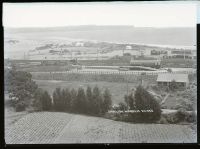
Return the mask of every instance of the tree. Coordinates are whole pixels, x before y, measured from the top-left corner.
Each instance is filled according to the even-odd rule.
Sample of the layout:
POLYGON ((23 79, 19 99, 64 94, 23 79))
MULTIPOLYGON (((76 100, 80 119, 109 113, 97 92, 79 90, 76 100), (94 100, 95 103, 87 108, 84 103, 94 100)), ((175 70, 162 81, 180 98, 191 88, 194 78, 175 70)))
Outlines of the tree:
POLYGON ((86 92, 86 97, 88 102, 87 103, 87 107, 89 115, 90 114, 94 112, 94 100, 93 99, 92 90, 90 86, 88 86, 86 92))
POLYGON ((64 101, 62 102, 64 102, 64 106, 66 111, 70 111, 71 107, 71 100, 72 100, 70 92, 68 88, 64 89, 62 91, 62 96, 64 101))
POLYGON ((71 98, 71 110, 72 112, 76 112, 76 106, 77 102, 76 104, 77 98, 77 92, 73 87, 73 90, 72 88, 70 92, 71 98))
POLYGON ((63 96, 61 95, 63 95, 60 88, 56 88, 56 89, 53 93, 53 99, 54 107, 53 105, 54 109, 54 110, 59 111, 64 111, 65 108, 63 96))
POLYGON ((87 106, 86 100, 85 93, 83 88, 79 88, 78 91, 76 99, 74 102, 74 110, 78 112, 79 113, 86 113, 86 104, 87 106))
POLYGON ((127 95, 124 96, 124 100, 126 104, 128 109, 133 110, 135 109, 135 100, 132 92, 131 94, 127 95))
POLYGON ((94 114, 97 115, 101 114, 102 113, 102 109, 100 108, 102 108, 102 104, 103 102, 101 94, 99 89, 96 85, 93 90, 93 94, 94 106, 94 114))
POLYGON ((159 104, 152 95, 141 86, 138 86, 135 93, 135 105, 136 109, 140 111, 138 114, 139 121, 147 122, 151 122, 159 120, 161 116, 161 109, 159 104))
POLYGON ((15 69, 8 70, 6 76, 7 74, 6 78, 7 92, 8 90, 9 98, 14 102, 13 107, 14 105, 15 109, 18 104, 20 111, 27 109, 25 108, 29 106, 30 106, 32 101, 34 97, 35 91, 36 91, 38 87, 36 83, 32 80, 32 76, 30 73, 22 71, 18 71, 14 68, 15 69))
POLYGON ((43 93, 41 101, 42 101, 42 110, 46 111, 50 111, 52 106, 52 100, 50 96, 47 91, 43 91, 45 92, 43 93))
POLYGON ((104 91, 103 97, 104 97, 102 108, 102 112, 104 113, 108 112, 109 109, 111 109, 112 103, 110 91, 107 89, 104 91))
POLYGON ((42 109, 42 96, 44 92, 41 88, 38 88, 35 93, 34 96, 34 100, 32 101, 32 105, 35 110, 37 111, 41 111, 42 109))

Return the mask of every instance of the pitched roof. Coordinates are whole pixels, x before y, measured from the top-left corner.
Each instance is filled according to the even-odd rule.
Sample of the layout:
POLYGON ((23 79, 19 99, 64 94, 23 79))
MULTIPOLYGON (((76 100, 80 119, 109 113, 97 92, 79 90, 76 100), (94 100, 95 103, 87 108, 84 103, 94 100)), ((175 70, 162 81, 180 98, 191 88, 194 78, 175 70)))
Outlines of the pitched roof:
POLYGON ((173 80, 177 82, 188 82, 188 74, 178 74, 170 73, 166 73, 164 74, 158 74, 157 81, 158 82, 172 82, 173 80))

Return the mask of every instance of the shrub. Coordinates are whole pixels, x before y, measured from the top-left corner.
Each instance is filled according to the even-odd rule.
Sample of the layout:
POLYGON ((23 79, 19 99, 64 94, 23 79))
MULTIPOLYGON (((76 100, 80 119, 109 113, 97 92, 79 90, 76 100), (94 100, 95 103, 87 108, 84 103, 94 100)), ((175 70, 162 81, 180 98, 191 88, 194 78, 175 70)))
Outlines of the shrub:
POLYGON ((168 114, 163 114, 163 116, 167 121, 168 123, 173 124, 177 123, 178 121, 177 116, 176 118, 176 113, 170 113, 168 114))
POLYGON ((114 113, 106 113, 104 116, 104 118, 111 119, 112 120, 116 120, 116 114, 114 113))
POLYGON ((177 122, 181 122, 185 121, 186 116, 187 114, 185 110, 181 108, 180 110, 179 108, 175 114, 176 119, 177 117, 177 122))
POLYGON ((196 122, 196 113, 195 112, 191 112, 190 114, 187 113, 185 117, 185 120, 190 123, 195 122, 196 122))
POLYGON ((124 111, 128 110, 128 109, 127 105, 123 102, 120 102, 119 105, 119 110, 124 111))
POLYGON ((169 87, 171 91, 175 91, 178 87, 175 80, 173 80, 170 85, 169 87))
POLYGON ((22 101, 21 101, 17 103, 15 108, 16 112, 20 112, 25 110, 26 108, 26 106, 24 102, 22 101))
POLYGON ((160 124, 168 124, 168 122, 166 118, 162 116, 161 116, 160 120, 157 122, 160 124))
POLYGON ((188 112, 183 109, 178 109, 180 110, 176 110, 178 111, 173 113, 163 114, 162 117, 163 117, 168 121, 166 122, 173 124, 183 122, 190 122, 188 123, 196 122, 196 116, 195 112, 188 112))

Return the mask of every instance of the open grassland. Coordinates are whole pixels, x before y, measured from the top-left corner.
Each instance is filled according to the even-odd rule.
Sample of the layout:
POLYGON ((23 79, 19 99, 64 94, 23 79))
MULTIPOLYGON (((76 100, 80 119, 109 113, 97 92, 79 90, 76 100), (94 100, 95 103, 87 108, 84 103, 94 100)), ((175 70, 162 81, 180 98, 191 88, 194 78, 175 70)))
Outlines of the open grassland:
POLYGON ((122 122, 119 122, 102 118, 87 116, 64 113, 54 112, 39 112, 37 113, 31 113, 25 116, 18 120, 8 128, 6 128, 5 133, 5 140, 7 144, 28 144, 35 143, 39 144, 44 143, 145 143, 184 143, 189 143, 196 142, 197 137, 196 134, 196 130, 191 129, 190 125, 176 125, 154 124, 134 124, 122 122))

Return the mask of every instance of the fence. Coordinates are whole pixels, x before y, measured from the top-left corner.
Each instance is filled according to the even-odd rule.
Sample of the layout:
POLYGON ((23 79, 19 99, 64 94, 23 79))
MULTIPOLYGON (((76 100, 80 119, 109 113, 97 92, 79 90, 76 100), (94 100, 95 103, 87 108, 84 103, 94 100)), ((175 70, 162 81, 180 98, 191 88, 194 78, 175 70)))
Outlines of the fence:
MULTIPOLYGON (((134 71, 89 71, 77 70, 76 71, 72 71, 52 72, 31 72, 33 79, 42 80, 54 80, 73 81, 98 81, 117 82, 123 82, 138 83, 142 80, 148 84, 155 84, 156 82, 157 77, 158 73, 169 73, 167 72, 148 72, 140 71, 142 72, 136 71, 138 72, 134 71)), ((190 76, 194 75, 190 72, 184 71, 185 72, 180 71, 178 72, 171 72, 174 73, 186 73, 190 75, 188 76, 190 76)))
POLYGON ((144 75, 144 76, 136 74, 127 74, 107 72, 106 73, 96 72, 89 72, 85 73, 79 72, 41 72, 31 72, 33 79, 42 80, 54 80, 73 81, 98 81, 117 82, 139 83, 141 80, 142 79, 145 81, 153 83, 156 83, 157 76, 155 75, 144 75))
MULTIPOLYGON (((152 75, 157 75, 161 73, 168 73, 170 72, 164 71, 114 71, 110 70, 109 72, 109 70, 105 71, 90 71, 86 70, 88 71, 80 70, 73 70, 69 71, 63 71, 47 72, 30 72, 33 73, 44 73, 48 74, 49 73, 53 74, 55 73, 59 73, 74 74, 74 73, 79 74, 98 74, 96 75, 101 74, 110 74, 125 75, 139 75, 143 74, 152 75)), ((194 71, 174 71, 170 73, 178 73, 184 74, 182 73, 187 74, 193 74, 197 72, 194 71)))

